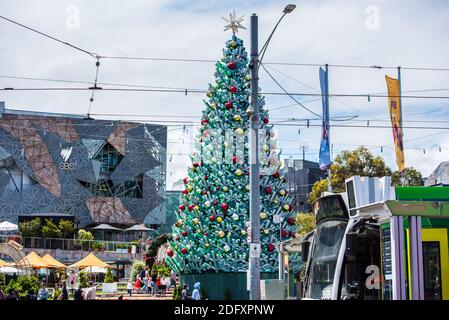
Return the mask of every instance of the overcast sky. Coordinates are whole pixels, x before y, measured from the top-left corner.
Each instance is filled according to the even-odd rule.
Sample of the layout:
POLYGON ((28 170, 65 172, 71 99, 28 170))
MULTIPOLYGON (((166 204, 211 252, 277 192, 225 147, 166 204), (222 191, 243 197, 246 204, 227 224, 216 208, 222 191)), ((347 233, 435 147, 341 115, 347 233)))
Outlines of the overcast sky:
MULTIPOLYGON (((2 15, 101 55, 173 58, 220 59, 224 44, 232 33, 223 31, 224 21, 220 18, 235 9, 238 15, 245 15, 244 25, 249 29, 249 16, 253 13, 259 14, 260 43, 263 43, 281 14, 286 2, 253 0, 239 1, 184 1, 132 0, 128 1, 104 0, 48 0, 32 1, 0 1, 0 11, 2 15)), ((293 62, 304 63, 436 67, 449 67, 449 4, 442 0, 427 1, 409 0, 381 1, 347 0, 335 1, 304 0, 291 2, 297 4, 296 10, 285 18, 276 32, 264 59, 265 62, 293 62)), ((3 76, 30 77, 71 80, 92 81, 95 75, 95 59, 85 54, 0 19, 0 87, 71 87, 88 85, 12 79, 3 76)), ((102 59, 97 80, 101 82, 153 86, 205 89, 214 79, 214 63, 108 60, 102 59)), ((174 115, 192 117, 175 119, 182 121, 200 119, 204 94, 97 92, 91 111, 95 118, 108 118, 104 114, 120 114, 114 118, 134 120, 166 118, 174 115), (154 116, 145 119, 142 115, 154 116)), ((405 164, 420 169, 425 177, 441 162, 449 159, 449 130, 405 129, 405 164)), ((90 92, 2 92, 0 101, 6 101, 7 108, 86 114, 89 104, 90 92)), ((386 93, 385 74, 396 77, 396 70, 378 69, 330 68, 330 93, 386 93)), ((388 122, 373 122, 373 120, 389 120, 387 98, 366 98, 342 97, 330 100, 331 116, 358 115, 361 120, 371 120, 370 124, 390 125, 388 122)), ((449 99, 403 99, 404 126, 434 126, 449 128, 449 122, 416 123, 411 120, 449 121, 449 99)), ((334 155, 344 149, 352 149, 359 145, 376 146, 391 145, 393 141, 391 129, 346 128, 332 128, 331 135, 334 155)), ((167 186, 169 190, 173 182, 184 176, 192 146, 192 128, 173 127, 169 126, 167 186)), ((300 146, 307 146, 306 159, 317 161, 320 128, 302 128, 298 135, 298 127, 277 126, 278 137, 284 156, 302 157, 300 146)), ((271 65, 270 72, 291 92, 315 93, 319 90, 318 67, 271 65)), ((415 95, 449 96, 449 72, 402 70, 402 91, 441 89, 447 90, 409 93, 415 95)), ((298 106, 275 109, 295 102, 286 96, 266 96, 271 118, 315 118, 298 106)), ((262 91, 281 92, 262 69, 260 73, 262 91)), ((373 153, 383 155, 388 165, 396 169, 392 147, 385 147, 382 154, 379 148, 372 148, 373 153)), ((304 103, 315 112, 321 113, 321 101, 304 103)), ((239 32, 249 50, 249 30, 239 32)), ((310 97, 301 97, 303 103, 314 99, 310 97)), ((346 123, 364 125, 367 121, 346 123)))

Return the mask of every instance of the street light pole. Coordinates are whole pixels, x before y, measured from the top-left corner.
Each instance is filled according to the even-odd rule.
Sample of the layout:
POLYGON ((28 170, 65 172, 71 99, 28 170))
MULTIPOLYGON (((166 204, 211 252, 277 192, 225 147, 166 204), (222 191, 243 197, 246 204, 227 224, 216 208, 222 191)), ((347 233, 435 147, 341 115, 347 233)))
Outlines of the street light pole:
POLYGON ((250 219, 251 229, 250 256, 249 260, 250 300, 260 300, 261 296, 260 287, 260 224, 259 216, 260 212, 260 190, 259 145, 259 128, 258 91, 258 69, 259 65, 258 56, 258 18, 256 14, 252 14, 250 22, 251 34, 251 47, 250 52, 251 58, 250 62, 251 76, 250 89, 251 87, 251 111, 249 131, 250 153, 250 219))

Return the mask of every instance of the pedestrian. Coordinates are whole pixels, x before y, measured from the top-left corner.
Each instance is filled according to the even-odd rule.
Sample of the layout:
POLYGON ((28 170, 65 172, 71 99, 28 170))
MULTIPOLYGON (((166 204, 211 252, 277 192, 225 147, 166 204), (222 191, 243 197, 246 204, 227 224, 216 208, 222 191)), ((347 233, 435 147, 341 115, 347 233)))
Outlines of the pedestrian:
POLYGON ((186 283, 183 287, 183 289, 181 291, 181 300, 188 300, 188 286, 186 283))
POLYGON ((58 300, 68 300, 68 292, 67 290, 65 281, 63 281, 62 284, 61 294, 59 295, 58 300))
POLYGON ((18 292, 14 289, 12 287, 9 291, 9 293, 5 298, 5 300, 18 300, 17 293, 18 292))
POLYGON ((69 279, 71 293, 73 296, 74 292, 74 286, 76 278, 75 275, 74 270, 71 270, 70 272, 69 279))
POLYGON ((192 293, 192 300, 201 300, 201 297, 199 289, 200 289, 200 282, 196 282, 194 285, 194 289, 192 293))
POLYGON ((96 298, 96 286, 93 286, 93 282, 91 281, 89 282, 89 286, 84 293, 84 300, 95 300, 96 298))
POLYGON ((155 295, 157 290, 156 287, 157 275, 155 271, 153 271, 151 277, 151 284, 153 296, 155 295))
POLYGON ((127 285, 127 289, 128 295, 130 298, 132 295, 133 285, 131 277, 128 281, 127 285))
POLYGON ((83 300, 83 292, 81 288, 82 287, 78 287, 74 293, 74 300, 83 300))
POLYGON ((170 283, 168 287, 168 289, 172 287, 173 286, 176 290, 176 281, 177 277, 175 272, 173 271, 172 270, 170 277, 170 283))
POLYGON ((42 281, 41 286, 41 287, 38 292, 37 300, 49 300, 47 299, 51 296, 50 295, 44 283, 42 281))

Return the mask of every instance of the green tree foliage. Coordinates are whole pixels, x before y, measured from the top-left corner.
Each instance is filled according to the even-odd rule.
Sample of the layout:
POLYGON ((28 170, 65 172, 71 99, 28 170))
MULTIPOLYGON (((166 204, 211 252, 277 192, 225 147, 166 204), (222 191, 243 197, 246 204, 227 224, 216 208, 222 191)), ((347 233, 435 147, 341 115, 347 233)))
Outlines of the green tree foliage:
POLYGON ((296 218, 296 222, 298 226, 298 229, 300 236, 304 236, 308 233, 314 229, 315 229, 316 223, 315 215, 311 213, 303 213, 301 212, 297 214, 296 218))
POLYGON ((181 286, 178 286, 174 288, 172 299, 175 300, 181 300, 181 293, 182 289, 181 286))
POLYGON ((80 287, 83 288, 87 288, 88 286, 88 276, 86 272, 82 271, 79 274, 79 279, 80 287))
POLYGON ((37 294, 39 287, 39 281, 37 277, 35 276, 19 276, 17 282, 18 285, 20 289, 20 296, 25 296, 30 293, 37 294))
POLYGON ((131 274, 132 280, 135 280, 138 274, 144 269, 146 265, 145 262, 138 260, 134 260, 132 264, 131 270, 131 274))
POLYGON ((78 240, 92 240, 94 239, 93 235, 89 232, 83 229, 80 229, 78 232, 78 240))
POLYGON ((58 226, 63 238, 70 238, 73 236, 74 230, 74 225, 72 221, 68 220, 61 219, 59 222, 58 226))
POLYGON ((58 227, 51 219, 45 219, 45 224, 42 228, 42 236, 46 238, 61 238, 62 234, 61 230, 58 227))
POLYGON ((404 169, 402 173, 398 171, 393 172, 392 177, 391 175, 392 180, 392 184, 396 186, 422 186, 424 185, 424 181, 421 173, 412 167, 408 167, 404 169))
POLYGON ((113 283, 114 281, 114 277, 113 277, 111 268, 107 268, 107 271, 105 275, 104 282, 105 283, 113 283))
POLYGON ((5 286, 6 286, 5 277, 3 273, 0 273, 0 289, 4 290, 5 286))
MULTIPOLYGON (((344 183, 346 179, 352 176, 382 177, 391 175, 391 170, 385 163, 382 157, 373 155, 367 148, 362 146, 352 151, 342 151, 340 155, 337 155, 331 167, 331 184, 333 192, 343 192, 345 189, 344 183)), ((327 191, 327 178, 314 183, 312 190, 309 194, 309 202, 313 203, 316 199, 320 197, 322 192, 327 191)))
POLYGON ((40 218, 36 218, 31 220, 30 220, 19 223, 19 232, 22 237, 40 237, 41 235, 41 231, 42 227, 41 220, 40 218))

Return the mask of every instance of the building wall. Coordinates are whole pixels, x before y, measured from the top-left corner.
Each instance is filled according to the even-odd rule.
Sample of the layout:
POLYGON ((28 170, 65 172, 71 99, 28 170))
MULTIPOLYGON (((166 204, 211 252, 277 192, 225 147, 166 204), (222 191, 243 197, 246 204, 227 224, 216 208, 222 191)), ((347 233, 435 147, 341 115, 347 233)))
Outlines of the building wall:
POLYGON ((285 161, 286 165, 285 176, 287 180, 290 196, 291 194, 294 198, 292 205, 294 206, 296 210, 303 212, 309 212, 311 208, 308 199, 308 195, 312 190, 313 185, 315 182, 325 178, 325 175, 323 171, 319 169, 319 164, 317 163, 305 160, 300 160, 294 159, 292 165, 287 158, 285 161))
POLYGON ((17 114, 5 112, 0 117, 0 219, 17 223, 18 215, 37 213, 67 213, 76 217, 81 227, 94 223, 108 223, 129 225, 143 222, 148 224, 157 225, 165 223, 165 186, 167 130, 165 126, 104 120, 98 120, 35 114, 17 114))

